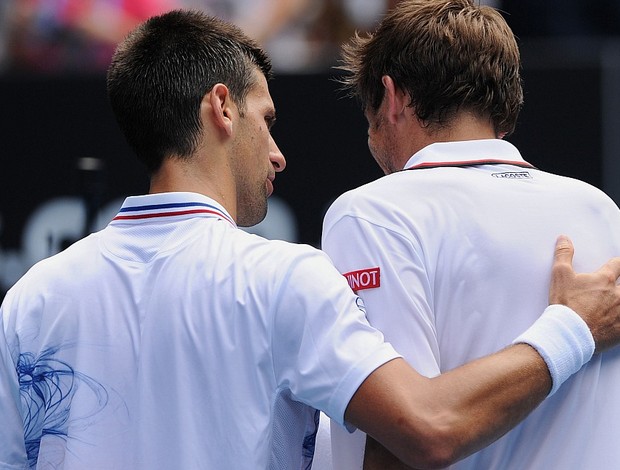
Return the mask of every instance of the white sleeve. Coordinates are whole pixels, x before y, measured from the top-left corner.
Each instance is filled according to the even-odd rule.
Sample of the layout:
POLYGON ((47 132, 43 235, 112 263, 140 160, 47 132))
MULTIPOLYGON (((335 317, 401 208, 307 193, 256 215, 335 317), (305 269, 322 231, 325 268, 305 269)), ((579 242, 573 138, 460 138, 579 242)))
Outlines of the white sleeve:
MULTIPOLYGON (((361 218, 335 214, 332 209, 326 217, 321 247, 331 258, 337 268, 343 274, 378 269, 378 286, 374 285, 369 288, 351 278, 350 284, 363 288, 357 292, 365 303, 370 323, 384 333, 386 339, 419 373, 431 377, 439 374, 439 350, 434 321, 432 281, 425 265, 422 251, 415 241, 407 239, 395 231, 371 223, 361 218)), ((359 431, 349 434, 336 426, 331 426, 332 456, 335 468, 362 468, 365 442, 365 435, 359 431)))
POLYGON ((274 372, 279 386, 286 386, 297 400, 322 411, 344 426, 344 413, 352 396, 366 378, 378 367, 399 356, 390 345, 384 342, 383 335, 368 324, 359 298, 350 290, 344 277, 340 275, 326 255, 318 250, 312 250, 306 256, 299 258, 286 276, 275 304, 273 335, 278 341, 273 347, 274 372))
POLYGON ((343 216, 326 225, 323 235, 322 248, 330 257, 338 270, 344 274, 378 268, 378 287, 364 288, 364 283, 351 280, 351 284, 360 289, 357 293, 364 301, 369 322, 383 333, 387 341, 421 374, 430 377, 439 375, 439 349, 434 322, 432 280, 425 264, 422 251, 414 240, 408 239, 398 233, 357 217, 343 216))
POLYGON ((23 424, 20 409, 19 383, 16 371, 16 366, 12 358, 11 351, 6 336, 12 336, 6 325, 5 318, 5 305, 0 310, 0 422, 0 469, 5 470, 23 469, 28 468, 25 448, 23 424))

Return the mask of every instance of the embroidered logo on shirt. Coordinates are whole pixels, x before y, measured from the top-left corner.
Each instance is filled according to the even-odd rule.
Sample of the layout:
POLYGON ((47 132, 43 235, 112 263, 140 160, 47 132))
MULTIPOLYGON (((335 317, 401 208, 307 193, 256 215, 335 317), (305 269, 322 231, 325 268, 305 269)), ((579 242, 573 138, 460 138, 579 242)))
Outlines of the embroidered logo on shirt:
POLYGON ((346 278, 351 289, 355 292, 366 289, 376 288, 380 287, 380 268, 378 267, 369 268, 350 272, 342 274, 346 278))
POLYGON ((521 171, 519 172, 509 172, 497 173, 493 173, 492 176, 496 178, 513 179, 532 179, 532 178, 531 174, 527 171, 521 171))

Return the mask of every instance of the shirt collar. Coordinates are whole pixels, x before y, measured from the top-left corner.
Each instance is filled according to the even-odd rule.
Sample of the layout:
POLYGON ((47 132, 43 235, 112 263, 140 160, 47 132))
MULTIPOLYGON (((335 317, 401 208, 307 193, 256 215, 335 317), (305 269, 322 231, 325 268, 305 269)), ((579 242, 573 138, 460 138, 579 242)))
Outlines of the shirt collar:
POLYGON ((447 166, 466 166, 486 164, 509 164, 533 168, 533 166, 524 160, 516 147, 509 142, 499 139, 486 139, 482 140, 443 142, 434 143, 425 147, 412 156, 405 165, 404 169, 429 168, 447 166))
POLYGON ((112 222, 133 221, 142 221, 157 218, 173 218, 177 220, 198 217, 216 218, 225 220, 237 227, 234 220, 221 204, 210 198, 201 194, 188 192, 170 192, 127 197, 117 215, 112 222))

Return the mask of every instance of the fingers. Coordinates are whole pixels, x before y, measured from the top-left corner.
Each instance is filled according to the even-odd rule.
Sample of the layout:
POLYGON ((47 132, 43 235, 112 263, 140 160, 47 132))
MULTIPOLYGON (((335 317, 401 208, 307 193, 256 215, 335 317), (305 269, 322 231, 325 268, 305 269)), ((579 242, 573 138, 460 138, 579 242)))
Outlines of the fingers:
POLYGON ((552 303, 560 301, 561 302, 566 300, 563 295, 556 296, 556 294, 561 293, 573 282, 575 275, 573 268, 574 247, 572 242, 566 235, 560 235, 556 241, 554 256, 554 261, 552 269, 552 276, 549 301, 552 303))
POLYGON ((620 257, 616 257, 611 259, 601 267, 600 272, 607 276, 608 280, 613 284, 616 284, 620 275, 620 257))
POLYGON ((572 268, 572 264, 574 252, 574 247, 571 240, 565 235, 560 235, 556 241, 554 256, 554 264, 569 264, 572 268))
MULTIPOLYGON (((556 268, 560 265, 569 265, 572 270, 572 265, 574 254, 574 247, 570 238, 564 235, 561 235, 557 238, 554 253, 554 263, 556 268)), ((614 284, 620 277, 620 257, 615 257, 606 262, 597 272, 604 275, 614 284)))
POLYGON ((573 268, 574 245, 567 236, 561 235, 556 242, 549 294, 549 303, 566 305, 578 314, 587 324, 596 343, 596 350, 600 352, 620 343, 620 288, 618 281, 620 274, 620 257, 611 258, 598 271, 576 274, 573 268))

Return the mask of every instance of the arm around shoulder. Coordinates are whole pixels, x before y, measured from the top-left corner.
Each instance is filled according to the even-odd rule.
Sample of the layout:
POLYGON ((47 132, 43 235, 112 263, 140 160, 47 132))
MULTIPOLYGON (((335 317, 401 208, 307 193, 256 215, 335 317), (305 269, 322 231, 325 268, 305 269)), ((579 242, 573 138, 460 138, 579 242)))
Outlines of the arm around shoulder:
POLYGON ((529 345, 519 344, 431 379, 419 375, 403 359, 396 359, 375 370, 359 388, 349 403, 345 416, 346 420, 364 431, 383 445, 405 463, 415 468, 442 468, 469 455, 492 442, 517 424, 545 398, 551 387, 551 379, 544 361, 529 345))

